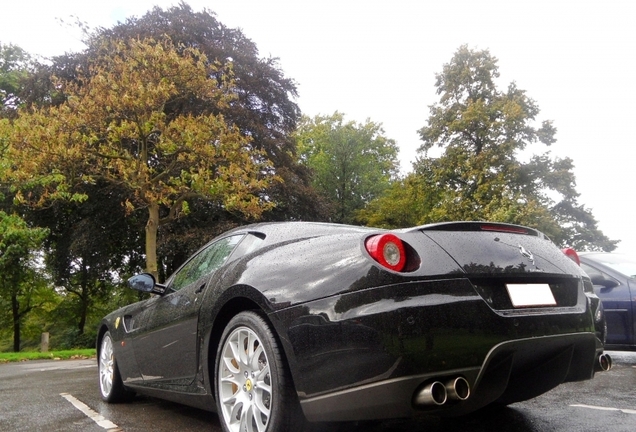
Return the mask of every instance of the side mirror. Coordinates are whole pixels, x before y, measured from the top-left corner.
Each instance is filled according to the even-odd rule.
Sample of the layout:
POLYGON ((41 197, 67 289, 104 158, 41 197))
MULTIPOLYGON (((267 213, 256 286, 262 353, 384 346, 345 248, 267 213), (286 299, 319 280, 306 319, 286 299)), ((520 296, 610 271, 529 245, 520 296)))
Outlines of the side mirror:
POLYGON ((619 285, 620 284, 616 281, 612 279, 608 279, 601 275, 595 275, 591 277, 591 280, 594 285, 598 285, 601 286, 606 289, 610 289, 615 287, 619 285))
POLYGON ((143 273, 129 278, 127 282, 129 287, 132 289, 143 292, 153 292, 156 284, 155 278, 151 274, 147 273, 143 273))

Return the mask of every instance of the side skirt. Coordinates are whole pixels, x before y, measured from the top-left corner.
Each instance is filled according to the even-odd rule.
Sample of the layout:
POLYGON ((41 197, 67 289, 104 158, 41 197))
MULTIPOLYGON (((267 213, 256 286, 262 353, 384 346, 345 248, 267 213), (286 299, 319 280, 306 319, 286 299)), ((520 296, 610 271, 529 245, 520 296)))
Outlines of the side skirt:
POLYGON ((208 394, 195 394, 169 390, 159 389, 143 386, 133 386, 127 385, 126 387, 140 394, 160 399, 178 403, 200 409, 211 412, 217 412, 214 398, 208 394))

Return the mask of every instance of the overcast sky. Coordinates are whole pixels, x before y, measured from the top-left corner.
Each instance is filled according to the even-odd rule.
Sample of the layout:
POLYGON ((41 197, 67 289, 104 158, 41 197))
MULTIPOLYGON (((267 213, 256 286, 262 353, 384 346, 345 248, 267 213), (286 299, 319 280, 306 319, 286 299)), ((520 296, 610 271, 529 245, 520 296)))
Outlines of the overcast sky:
MULTIPOLYGON (((196 11, 206 8, 215 12, 223 25, 238 27, 258 45, 261 56, 278 57, 284 74, 297 82, 300 95, 297 101, 306 115, 344 113, 347 120, 382 122, 386 136, 398 142, 403 173, 409 170, 420 142, 416 131, 426 124, 429 106, 436 102, 435 76, 452 57, 459 46, 466 43, 471 49, 487 49, 498 58, 502 90, 512 81, 538 103, 541 110, 537 120, 552 120, 557 128, 557 142, 550 147, 553 156, 573 158, 580 202, 591 208, 603 232, 611 238, 622 240, 617 251, 636 255, 635 210, 631 205, 634 196, 636 156, 633 128, 636 117, 636 3, 632 0, 525 0, 412 0, 192 0, 188 2, 196 11)), ((21 0, 2 3, 1 43, 13 43, 33 54, 50 56, 83 49, 78 30, 60 23, 71 23, 78 19, 93 27, 108 27, 131 16, 141 16, 155 5, 166 8, 179 2, 172 0, 112 0, 103 2, 82 0, 21 0)), ((537 143, 533 153, 542 153, 547 148, 537 143)))

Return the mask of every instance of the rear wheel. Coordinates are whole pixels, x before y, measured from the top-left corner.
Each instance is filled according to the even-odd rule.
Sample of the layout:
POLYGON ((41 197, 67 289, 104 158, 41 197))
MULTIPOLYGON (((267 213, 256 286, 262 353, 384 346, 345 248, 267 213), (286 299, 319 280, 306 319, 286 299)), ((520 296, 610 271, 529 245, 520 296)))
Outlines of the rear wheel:
POLYGON ((119 372, 114 354, 113 343, 109 332, 106 332, 101 340, 99 357, 98 362, 98 368, 100 393, 103 400, 109 402, 117 402, 129 400, 134 396, 134 393, 127 390, 124 386, 119 372))
POLYGON ((238 314, 228 323, 222 335, 216 358, 216 398, 218 411, 222 427, 225 432, 238 432, 249 431, 267 432, 301 431, 304 426, 304 419, 300 411, 300 407, 274 334, 265 320, 256 312, 246 311, 238 314))

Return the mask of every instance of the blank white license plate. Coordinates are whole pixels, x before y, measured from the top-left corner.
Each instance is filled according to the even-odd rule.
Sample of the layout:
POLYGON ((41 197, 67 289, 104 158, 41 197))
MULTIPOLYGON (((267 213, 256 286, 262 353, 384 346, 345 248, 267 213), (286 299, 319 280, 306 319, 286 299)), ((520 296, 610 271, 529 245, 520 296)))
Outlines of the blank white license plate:
POLYGON ((549 285, 547 284, 506 284, 507 290, 513 305, 516 308, 527 307, 550 306, 556 306, 556 302, 549 285))

